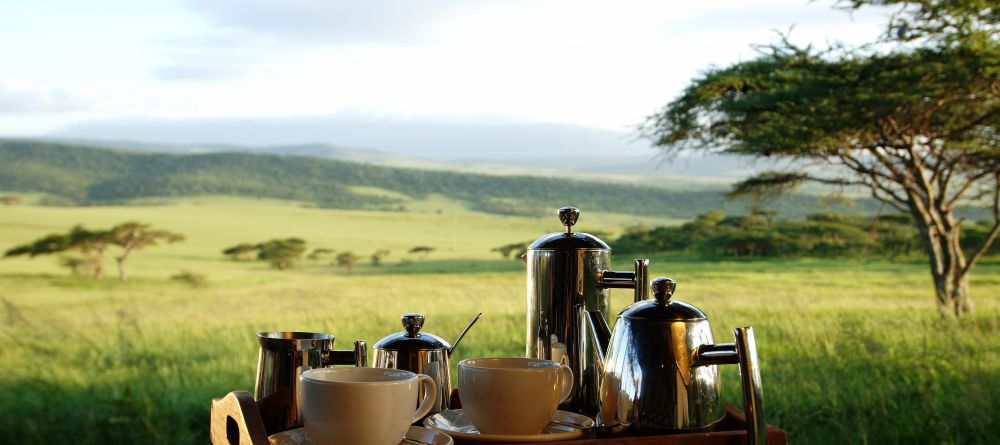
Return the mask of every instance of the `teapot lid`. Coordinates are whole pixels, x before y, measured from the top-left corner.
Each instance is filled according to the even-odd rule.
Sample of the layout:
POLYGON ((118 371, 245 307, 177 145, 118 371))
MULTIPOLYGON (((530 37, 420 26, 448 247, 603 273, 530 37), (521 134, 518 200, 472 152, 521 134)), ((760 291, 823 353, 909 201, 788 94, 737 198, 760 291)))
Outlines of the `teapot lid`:
POLYGON ((594 249, 611 250, 611 248, 603 241, 595 236, 581 232, 572 233, 572 226, 575 225, 579 217, 580 211, 578 208, 569 206, 558 209, 558 215, 563 225, 566 226, 566 231, 548 234, 538 239, 529 246, 529 250, 563 250, 594 249))
POLYGON ((676 288, 676 281, 668 278, 656 278, 649 284, 654 298, 637 302, 624 309, 619 315, 620 317, 635 320, 660 321, 694 321, 707 320, 706 314, 699 309, 688 303, 678 300, 672 300, 671 298, 676 288))
POLYGON ((381 350, 408 351, 431 350, 447 350, 451 349, 451 345, 446 341, 436 335, 426 332, 420 332, 425 320, 424 315, 417 313, 406 313, 401 318, 401 322, 404 328, 404 331, 392 334, 383 338, 374 345, 374 349, 381 350))

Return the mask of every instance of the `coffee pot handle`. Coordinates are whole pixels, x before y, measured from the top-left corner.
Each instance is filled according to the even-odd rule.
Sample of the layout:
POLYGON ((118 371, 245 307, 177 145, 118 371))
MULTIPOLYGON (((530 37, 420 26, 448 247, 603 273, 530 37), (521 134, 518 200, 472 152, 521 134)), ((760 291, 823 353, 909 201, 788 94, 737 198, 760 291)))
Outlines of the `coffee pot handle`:
POLYGON ((747 445, 767 445, 767 426, 764 416, 762 388, 757 351, 753 329, 749 327, 734 328, 734 333, 741 379, 747 427, 747 445))
POLYGON ((365 340, 356 340, 354 343, 354 349, 350 350, 331 350, 323 356, 323 366, 344 365, 353 365, 357 367, 368 367, 367 352, 367 346, 365 340))
POLYGON ((649 280, 648 276, 649 263, 649 259, 635 259, 634 264, 634 271, 627 272, 604 270, 598 271, 597 277, 598 281, 598 286, 600 289, 621 288, 634 289, 634 302, 642 301, 649 298, 649 280))

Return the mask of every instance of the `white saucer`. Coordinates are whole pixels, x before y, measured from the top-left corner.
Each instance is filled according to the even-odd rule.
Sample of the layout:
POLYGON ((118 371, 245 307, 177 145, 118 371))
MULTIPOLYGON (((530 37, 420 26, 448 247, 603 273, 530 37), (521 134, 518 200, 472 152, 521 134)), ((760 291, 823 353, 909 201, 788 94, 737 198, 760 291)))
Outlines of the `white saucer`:
POLYGON ((552 442, 577 438, 584 434, 584 430, 594 426, 594 421, 588 417, 582 415, 564 411, 557 411, 552 415, 553 422, 546 426, 541 433, 534 435, 501 435, 480 433, 460 408, 456 410, 445 410, 424 419, 424 426, 443 432, 457 439, 464 441, 486 443, 552 442))
MULTIPOLYGON (((413 426, 406 433, 405 438, 430 444, 431 445, 454 445, 453 439, 447 434, 431 429, 413 426)), ((314 445, 308 436, 305 428, 297 428, 272 435, 268 437, 269 445, 314 445)), ((400 445, 408 445, 413 442, 400 441, 400 445)))

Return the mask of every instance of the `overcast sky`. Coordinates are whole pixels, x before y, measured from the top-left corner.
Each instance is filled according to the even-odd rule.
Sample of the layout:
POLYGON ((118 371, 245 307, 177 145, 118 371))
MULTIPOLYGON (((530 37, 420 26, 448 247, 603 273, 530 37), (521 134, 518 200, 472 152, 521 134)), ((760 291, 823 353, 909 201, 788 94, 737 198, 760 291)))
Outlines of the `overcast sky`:
POLYGON ((328 0, 196 0, 192 1, 132 0, 0 0, 0 135, 45 135, 79 123, 128 119, 285 118, 337 115, 373 119, 448 122, 548 122, 626 131, 674 97, 701 69, 752 58, 751 44, 775 41, 774 30, 795 25, 792 41, 823 43, 834 40, 857 44, 874 40, 886 19, 883 11, 865 10, 851 14, 832 9, 832 1, 777 0, 709 1, 518 1, 369 0, 352 2, 328 0))

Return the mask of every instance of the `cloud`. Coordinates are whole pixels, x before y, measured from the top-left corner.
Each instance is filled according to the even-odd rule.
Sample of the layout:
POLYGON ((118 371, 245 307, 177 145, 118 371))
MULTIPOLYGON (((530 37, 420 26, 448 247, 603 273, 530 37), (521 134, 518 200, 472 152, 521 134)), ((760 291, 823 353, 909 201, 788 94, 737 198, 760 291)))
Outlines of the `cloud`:
POLYGON ((313 44, 404 43, 422 39, 435 24, 464 9, 475 5, 478 1, 421 0, 341 1, 319 0, 195 0, 189 4, 192 10, 203 15, 216 26, 251 35, 255 38, 265 37, 278 41, 313 44))
POLYGON ((84 110, 91 107, 90 102, 79 95, 61 88, 53 87, 41 89, 37 88, 20 88, 8 85, 0 84, 0 114, 39 113, 55 113, 84 110))
POLYGON ((244 77, 246 71, 253 59, 250 54, 242 54, 238 51, 216 51, 210 48, 181 52, 173 56, 170 62, 152 69, 152 75, 161 80, 174 81, 229 80, 244 77))

